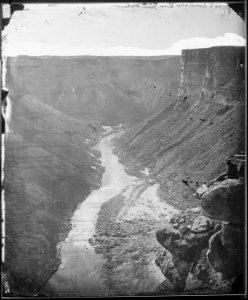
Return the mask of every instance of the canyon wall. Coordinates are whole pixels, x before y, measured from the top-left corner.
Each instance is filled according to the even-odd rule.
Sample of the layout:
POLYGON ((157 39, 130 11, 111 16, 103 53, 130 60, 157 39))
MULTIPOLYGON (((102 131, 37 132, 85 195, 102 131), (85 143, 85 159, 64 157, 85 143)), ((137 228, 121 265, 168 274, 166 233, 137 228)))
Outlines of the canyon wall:
POLYGON ((95 130, 86 122, 73 119, 54 109, 28 96, 12 95, 8 97, 7 109, 11 109, 11 117, 7 122, 7 131, 5 135, 4 191, 5 207, 5 229, 6 233, 5 246, 5 269, 10 292, 5 288, 3 292, 10 296, 34 295, 47 281, 56 270, 60 262, 57 250, 57 244, 65 238, 70 228, 70 219, 78 204, 83 201, 92 190, 99 187, 103 170, 97 161, 99 155, 91 150, 92 142, 87 144, 87 140, 97 138, 102 130, 98 125, 93 123, 95 130))
POLYGON ((200 49, 184 50, 182 51, 181 68, 181 78, 179 90, 179 97, 185 98, 186 97, 198 99, 212 103, 227 105, 244 100, 244 86, 245 82, 244 63, 244 47, 230 46, 224 47, 214 47, 206 49, 200 49))
MULTIPOLYGON (((129 230, 134 230, 123 243, 126 234, 124 217, 118 223, 118 206, 125 206, 123 199, 116 197, 103 206, 96 245, 99 252, 105 254, 108 260, 102 272, 107 285, 116 288, 116 292, 123 295, 139 293, 141 284, 134 289, 135 283, 128 283, 129 280, 135 282, 134 268, 138 266, 138 260, 142 260, 144 266, 147 252, 162 272, 164 279, 154 291, 154 295, 185 294, 228 294, 232 291, 231 286, 235 276, 242 276, 242 265, 244 261, 242 245, 243 230, 236 223, 242 220, 240 213, 244 208, 244 198, 242 199, 243 184, 235 186, 215 186, 214 190, 216 193, 208 206, 208 213, 202 211, 200 198, 197 192, 199 186, 225 171, 224 157, 244 150, 244 129, 242 123, 244 119, 244 102, 240 93, 235 92, 244 89, 242 65, 232 63, 241 61, 242 47, 239 52, 231 51, 233 47, 187 50, 190 61, 183 59, 181 82, 179 97, 173 97, 173 102, 165 102, 165 108, 135 127, 128 130, 120 139, 115 141, 115 150, 131 174, 138 174, 148 166, 149 174, 150 184, 160 183, 160 201, 159 211, 169 211, 168 203, 179 210, 171 216, 162 216, 158 213, 154 195, 149 195, 147 199, 141 197, 128 204, 130 211, 133 210, 133 217, 127 217, 129 230), (218 89, 221 76, 226 76, 226 82, 222 91, 218 89), (111 215, 111 221, 100 226, 104 214, 111 215), (137 237, 137 229, 140 223, 142 219, 142 237, 137 237), (155 235, 161 247, 161 253, 156 248, 155 235), (153 216, 156 221, 148 218, 150 209, 153 209, 153 216), (221 220, 231 220, 233 224, 223 225, 221 220), (147 247, 142 243, 147 237, 149 241, 147 247), (199 52, 205 60, 203 65, 199 52), (204 97, 201 97, 201 91, 205 91, 204 97), (141 214, 145 206, 145 215, 141 214), (208 250, 209 240, 212 245, 208 250), (187 93, 183 93, 185 85, 187 93), (215 52, 222 53, 219 57, 215 52), (212 263, 210 266, 207 256, 212 263), (206 79, 209 72, 210 78, 206 79), (231 68, 236 72, 230 72, 231 68)), ((143 285, 142 295, 148 295, 149 283, 143 285)), ((145 268, 138 272, 145 281, 145 268)))
POLYGON ((161 197, 172 205, 185 209, 189 206, 193 207, 200 201, 192 196, 192 190, 196 190, 203 183, 216 177, 226 169, 224 158, 244 150, 244 115, 245 111, 244 92, 244 69, 242 64, 244 60, 244 47, 233 47, 221 46, 207 49, 195 49, 183 51, 180 85, 177 97, 173 97, 173 102, 165 102, 165 108, 151 118, 127 131, 121 138, 116 147, 122 160, 131 168, 136 169, 148 167, 152 176, 160 185, 161 197))
POLYGON ((239 179, 228 179, 222 182, 214 182, 210 187, 207 183, 213 178, 225 172, 224 158, 230 155, 234 163, 238 163, 233 155, 245 150, 244 121, 245 101, 244 70, 244 47, 214 47, 207 49, 201 49, 183 50, 181 76, 178 97, 173 103, 169 103, 164 110, 128 131, 116 144, 116 148, 123 160, 133 172, 148 166, 151 175, 160 185, 160 195, 161 199, 179 209, 180 213, 173 215, 168 222, 164 221, 164 227, 156 232, 157 240, 165 250, 156 258, 156 263, 160 268, 166 279, 160 287, 160 294, 168 294, 168 288, 165 283, 169 280, 173 287, 172 294, 217 294, 244 293, 244 287, 244 184, 243 174, 239 179), (200 198, 198 192, 198 187, 205 183, 206 190, 200 198))
POLYGON ((35 57, 21 56, 8 58, 7 67, 8 71, 7 76, 8 87, 10 91, 17 92, 22 95, 28 95, 36 99, 42 103, 47 104, 74 118, 99 120, 106 125, 115 125, 121 123, 133 124, 141 121, 148 116, 164 107, 165 103, 177 94, 179 81, 180 65, 180 56, 142 57, 95 57, 91 56, 73 57, 35 57))

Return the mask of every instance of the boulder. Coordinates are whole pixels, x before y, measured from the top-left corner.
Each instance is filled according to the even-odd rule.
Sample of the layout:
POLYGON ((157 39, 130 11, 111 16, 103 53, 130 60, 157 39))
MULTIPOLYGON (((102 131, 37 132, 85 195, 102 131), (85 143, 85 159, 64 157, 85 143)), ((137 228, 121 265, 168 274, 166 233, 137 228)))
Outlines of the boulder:
POLYGON ((214 232, 214 228, 209 229, 208 231, 195 233, 190 232, 190 230, 186 231, 184 234, 178 230, 174 228, 171 224, 167 224, 162 230, 157 231, 156 236, 158 241, 163 247, 171 252, 175 256, 188 262, 194 262, 199 259, 202 250, 208 246, 208 241, 210 237, 214 232))
POLYGON ((179 292, 184 290, 187 285, 187 281, 189 286, 188 276, 192 275, 192 272, 195 273, 194 269, 200 259, 204 257, 207 265, 206 253, 209 239, 216 231, 220 227, 216 227, 215 224, 221 222, 212 220, 204 216, 200 215, 201 210, 200 206, 195 208, 186 210, 180 214, 174 214, 171 218, 169 222, 165 224, 164 228, 156 232, 156 236, 158 241, 166 250, 163 255, 159 256, 156 261, 165 277, 170 281, 175 291, 179 292))
POLYGON ((166 248, 168 247, 170 248, 171 241, 173 241, 181 239, 182 235, 179 230, 175 229, 173 226, 173 225, 167 223, 164 228, 156 232, 156 236, 158 241, 162 246, 166 248))
POLYGON ((211 224, 210 219, 204 216, 198 216, 194 221, 192 226, 191 228, 191 232, 197 233, 201 232, 205 232, 209 230, 211 226, 211 224))
POLYGON ((202 209, 202 213, 206 216, 212 218, 235 224, 242 225, 244 222, 244 183, 238 180, 234 179, 228 179, 210 188, 202 197, 201 205, 202 209))

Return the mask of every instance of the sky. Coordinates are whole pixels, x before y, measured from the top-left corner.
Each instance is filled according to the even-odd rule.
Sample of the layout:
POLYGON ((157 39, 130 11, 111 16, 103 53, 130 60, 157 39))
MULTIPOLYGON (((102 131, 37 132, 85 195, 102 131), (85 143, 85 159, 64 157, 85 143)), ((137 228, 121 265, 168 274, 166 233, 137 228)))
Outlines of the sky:
POLYGON ((57 5, 41 4, 33 4, 25 5, 25 10, 15 12, 2 34, 7 35, 7 41, 3 46, 3 56, 30 55, 139 55, 162 55, 171 54, 180 55, 182 49, 207 47, 217 45, 245 45, 245 25, 241 18, 225 4, 216 3, 212 4, 198 3, 171 4, 167 2, 156 5, 129 4, 122 3, 78 4, 61 4, 57 5))

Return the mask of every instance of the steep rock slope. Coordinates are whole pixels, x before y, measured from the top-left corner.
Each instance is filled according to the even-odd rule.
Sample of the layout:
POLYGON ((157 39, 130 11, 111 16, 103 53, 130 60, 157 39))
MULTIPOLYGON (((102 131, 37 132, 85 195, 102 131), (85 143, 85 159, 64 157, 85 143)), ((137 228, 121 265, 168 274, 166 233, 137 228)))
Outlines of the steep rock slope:
POLYGON ((8 58, 7 65, 8 72, 7 77, 8 86, 10 90, 21 93, 23 95, 29 95, 43 103, 50 105, 64 113, 70 116, 80 119, 87 117, 102 121, 107 125, 113 125, 121 123, 129 123, 133 124, 143 120, 153 112, 163 108, 165 101, 176 95, 178 90, 180 67, 180 56, 172 56, 150 57, 143 58, 139 57, 63 57, 34 57, 20 56, 8 58))
POLYGON ((244 115, 245 111, 244 96, 244 47, 233 47, 215 47, 207 49, 196 49, 182 51, 182 67, 179 94, 172 102, 166 103, 164 109, 153 117, 127 131, 116 144, 116 150, 130 169, 135 169, 148 167, 152 176, 160 183, 161 191, 161 197, 171 204, 182 209, 199 205, 199 200, 191 196, 193 191, 201 184, 213 178, 225 170, 224 158, 244 149, 244 115))
POLYGON ((97 153, 90 153, 90 145, 85 138, 96 138, 99 133, 99 126, 93 122, 95 130, 85 121, 77 121, 50 107, 30 97, 11 94, 9 104, 12 109, 12 115, 8 123, 9 131, 5 139, 5 150, 4 185, 6 213, 6 234, 5 265, 7 269, 7 277, 10 285, 11 295, 27 295, 39 289, 49 278, 58 266, 59 262, 56 251, 56 246, 69 230, 69 220, 77 205, 84 200, 91 190, 99 186, 102 170, 97 161, 97 153))

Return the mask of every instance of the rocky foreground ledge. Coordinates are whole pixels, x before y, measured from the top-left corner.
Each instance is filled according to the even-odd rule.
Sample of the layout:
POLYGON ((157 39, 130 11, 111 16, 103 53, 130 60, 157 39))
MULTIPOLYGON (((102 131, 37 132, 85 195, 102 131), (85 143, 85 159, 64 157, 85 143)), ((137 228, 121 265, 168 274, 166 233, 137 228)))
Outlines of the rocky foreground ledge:
MULTIPOLYGON (((222 182, 216 182, 211 186, 205 190, 201 196, 201 206, 191 209, 187 209, 181 214, 174 214, 164 228, 157 231, 156 236, 157 240, 166 250, 156 259, 156 263, 160 268, 167 280, 171 283, 174 293, 185 294, 190 294, 243 293, 244 259, 244 184, 243 180, 228 179, 222 182)), ((161 292, 163 292, 163 285, 160 286, 161 292)))

